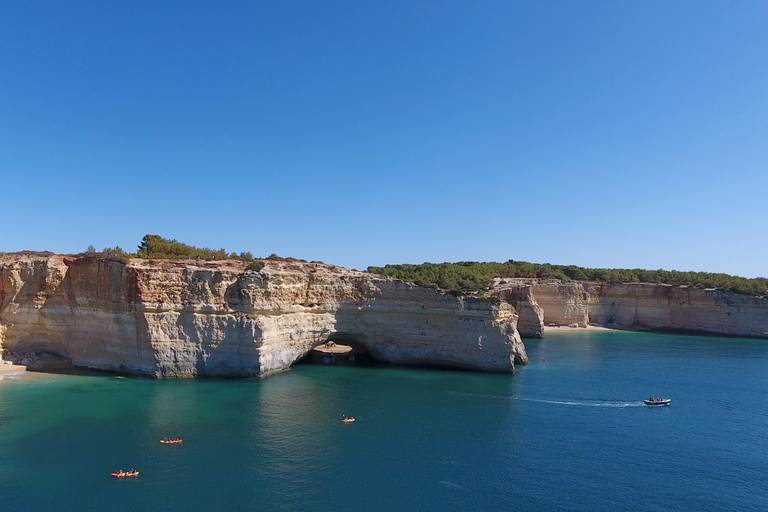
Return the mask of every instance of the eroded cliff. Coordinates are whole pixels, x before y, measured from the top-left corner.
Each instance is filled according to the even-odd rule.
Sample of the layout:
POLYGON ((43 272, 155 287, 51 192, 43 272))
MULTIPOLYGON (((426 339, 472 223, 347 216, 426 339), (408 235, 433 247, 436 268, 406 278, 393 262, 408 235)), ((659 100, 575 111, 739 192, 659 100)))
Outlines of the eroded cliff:
POLYGON ((246 271, 244 263, 232 260, 213 262, 133 259, 127 264, 96 258, 77 258, 58 255, 11 254, 0 256, 0 345, 13 351, 44 351, 67 357, 80 366, 166 377, 209 375, 232 376, 264 376, 283 370, 333 335, 344 336, 366 346, 377 359, 394 363, 435 365, 512 372, 516 363, 528 363, 517 329, 517 314, 511 305, 491 299, 461 298, 387 278, 316 263, 268 261, 260 272, 246 271))
POLYGON ((518 314, 518 330, 523 337, 528 337, 539 338, 543 336, 544 316, 544 310, 538 302, 533 293, 533 289, 532 284, 516 282, 512 280, 500 279, 495 279, 488 295, 497 297, 513 306, 518 314))
MULTIPOLYGON (((541 325, 549 324, 585 326, 592 324, 619 329, 693 332, 733 336, 768 338, 768 299, 721 290, 648 283, 606 283, 582 281, 563 282, 559 280, 510 279, 502 283, 497 282, 490 293, 503 297, 506 289, 518 287, 529 287, 531 296, 542 309, 541 325)), ((519 303, 512 300, 512 304, 518 308, 522 333, 524 302, 519 303)), ((535 322, 535 317, 528 314, 526 322, 535 322)), ((536 327, 526 326, 525 331, 533 331, 536 327)))

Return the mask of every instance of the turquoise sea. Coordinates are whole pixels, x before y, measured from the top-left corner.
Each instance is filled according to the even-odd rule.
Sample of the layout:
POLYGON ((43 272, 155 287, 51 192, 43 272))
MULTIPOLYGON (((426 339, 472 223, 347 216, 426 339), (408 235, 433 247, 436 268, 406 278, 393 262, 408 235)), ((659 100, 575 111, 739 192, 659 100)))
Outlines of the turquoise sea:
POLYGON ((532 363, 512 375, 396 367, 344 367, 300 366, 263 380, 183 380, 119 379, 103 374, 65 375, 0 382, 0 506, 3 511, 88 510, 129 511, 154 510, 605 510, 766 510, 768 506, 768 345, 767 341, 621 332, 556 332, 541 340, 525 340, 532 363), (671 407, 647 408, 641 401, 650 396, 672 397, 671 407), (109 476, 111 470, 138 468, 139 478, 118 480, 109 476), (181 445, 160 445, 162 436, 183 437, 181 445), (339 421, 344 413, 357 417, 355 424, 344 425, 339 421))

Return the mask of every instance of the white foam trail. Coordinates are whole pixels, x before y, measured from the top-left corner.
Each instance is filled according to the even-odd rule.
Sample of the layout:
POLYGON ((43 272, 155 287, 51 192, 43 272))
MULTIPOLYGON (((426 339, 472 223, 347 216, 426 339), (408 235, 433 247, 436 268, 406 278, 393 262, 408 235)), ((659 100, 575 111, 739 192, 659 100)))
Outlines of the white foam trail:
POLYGON ((501 399, 509 400, 512 397, 482 394, 462 393, 453 392, 449 392, 449 394, 453 395, 462 396, 468 396, 484 398, 501 399))
POLYGON ((519 398, 513 398, 518 400, 561 405, 583 406, 592 407, 611 407, 615 408, 634 407, 644 406, 643 401, 637 402, 604 401, 563 401, 539 399, 519 398))
POLYGON ((527 401, 541 403, 545 403, 559 405, 582 406, 589 407, 609 407, 613 408, 640 407, 644 405, 642 401, 636 402, 614 401, 610 400, 598 401, 555 400, 499 396, 495 395, 476 394, 464 393, 455 393, 451 392, 450 394, 464 396, 470 396, 484 398, 527 401))

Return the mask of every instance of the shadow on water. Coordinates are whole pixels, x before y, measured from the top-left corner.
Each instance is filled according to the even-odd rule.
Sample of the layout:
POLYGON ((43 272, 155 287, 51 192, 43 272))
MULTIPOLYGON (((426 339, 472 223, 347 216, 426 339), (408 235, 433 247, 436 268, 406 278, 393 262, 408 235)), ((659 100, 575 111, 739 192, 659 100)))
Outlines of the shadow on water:
POLYGON ((374 353, 366 342, 365 335, 345 332, 337 332, 330 335, 324 342, 316 344, 308 353, 294 364, 305 365, 352 366, 382 366, 390 364, 374 353))

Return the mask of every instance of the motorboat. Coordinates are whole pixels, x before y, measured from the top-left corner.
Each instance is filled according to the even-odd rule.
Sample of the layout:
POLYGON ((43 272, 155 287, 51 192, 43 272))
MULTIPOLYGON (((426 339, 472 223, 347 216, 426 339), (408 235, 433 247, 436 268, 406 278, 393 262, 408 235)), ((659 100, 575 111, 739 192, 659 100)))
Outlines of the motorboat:
POLYGON ((643 401, 645 405, 652 406, 665 406, 670 405, 671 401, 671 399, 659 398, 650 398, 643 401))

